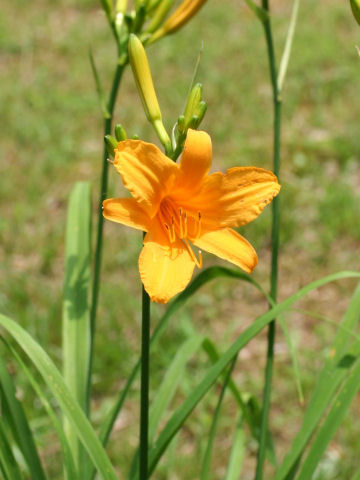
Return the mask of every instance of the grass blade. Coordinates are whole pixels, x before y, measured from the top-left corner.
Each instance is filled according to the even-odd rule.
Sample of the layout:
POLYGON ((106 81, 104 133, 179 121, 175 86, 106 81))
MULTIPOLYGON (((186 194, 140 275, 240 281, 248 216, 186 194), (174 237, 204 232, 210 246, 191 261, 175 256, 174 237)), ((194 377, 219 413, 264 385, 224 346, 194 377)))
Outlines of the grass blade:
POLYGON ((64 382, 63 378, 51 359, 42 348, 24 329, 11 319, 1 314, 0 315, 0 326, 6 330, 22 349, 34 364, 55 397, 64 413, 72 424, 94 464, 97 468, 103 480, 117 480, 117 476, 113 467, 101 444, 94 431, 82 410, 74 399, 72 394, 64 382))
POLYGON ((340 272, 322 278, 309 284, 255 320, 252 325, 245 330, 221 357, 217 363, 211 367, 200 384, 195 388, 191 394, 175 412, 170 419, 160 434, 150 453, 149 471, 149 475, 152 473, 166 448, 171 440, 181 427, 199 402, 212 386, 234 356, 253 338, 267 325, 275 318, 292 306, 296 302, 313 290, 332 281, 348 278, 360 278, 360 273, 354 272, 340 272))
POLYGON ((150 442, 152 441, 162 417, 173 398, 186 366, 190 359, 198 349, 202 343, 203 337, 196 335, 185 341, 178 351, 165 375, 162 383, 155 398, 152 406, 150 410, 149 435, 150 442))
MULTIPOLYGON (((347 372, 343 368, 339 367, 339 361, 348 348, 349 343, 352 339, 351 332, 354 328, 358 320, 360 308, 360 283, 356 289, 346 312, 342 323, 339 327, 331 350, 331 354, 327 360, 318 378, 317 384, 311 398, 305 414, 301 428, 295 438, 289 451, 285 457, 275 476, 275 480, 282 480, 286 479, 289 472, 295 469, 301 455, 332 398, 334 393, 344 378, 347 372)), ((360 353, 360 342, 355 342, 352 353, 356 356, 360 353)))
MULTIPOLYGON (((151 344, 152 346, 165 328, 169 320, 185 303, 195 292, 210 280, 221 277, 227 277, 242 280, 253 285, 267 297, 266 293, 258 282, 257 282, 249 275, 238 270, 216 266, 201 271, 199 275, 195 278, 183 292, 170 303, 165 313, 160 320, 151 338, 151 344)), ((133 369, 124 388, 118 398, 109 412, 100 428, 99 437, 104 446, 106 445, 112 429, 118 415, 124 403, 131 386, 136 377, 140 367, 140 358, 133 369)))
MULTIPOLYGON (((159 388, 150 410, 149 431, 149 443, 151 443, 154 437, 159 424, 164 413, 173 399, 177 388, 182 378, 187 364, 189 360, 199 348, 203 341, 203 337, 197 335, 193 335, 182 344, 165 374, 163 381, 159 388)), ((130 475, 129 474, 130 479, 135 478, 138 466, 138 450, 133 459, 130 475)))
POLYGON ((62 451, 64 469, 69 480, 75 480, 79 479, 78 473, 76 470, 74 461, 70 447, 61 424, 51 405, 50 404, 37 381, 16 351, 3 337, 1 339, 9 350, 26 375, 29 381, 41 402, 42 402, 45 409, 52 422, 60 442, 62 451))
POLYGON ((228 386, 231 375, 236 363, 237 356, 235 356, 226 374, 220 395, 218 401, 214 415, 210 430, 206 451, 204 457, 202 469, 201 480, 207 480, 209 479, 213 446, 221 408, 225 393, 228 386))
POLYGON ((242 469, 245 450, 245 434, 243 426, 243 419, 241 415, 237 424, 235 432, 229 461, 226 474, 225 480, 239 480, 242 469))
POLYGON ((321 426, 310 449, 299 473, 298 480, 307 480, 311 478, 322 456, 341 423, 349 408, 351 403, 360 387, 360 361, 358 358, 355 364, 337 396, 334 400, 333 404, 324 422, 321 426))
MULTIPOLYGON (((261 410, 258 402, 255 396, 247 394, 244 395, 240 393, 231 377, 229 383, 229 388, 242 412, 243 418, 249 426, 252 435, 254 439, 259 440, 261 416, 261 410)), ((220 358, 220 354, 218 352, 215 344, 208 338, 206 338, 203 343, 203 347, 213 364, 217 362, 220 358)), ((268 431, 267 448, 267 455, 270 462, 275 466, 277 465, 272 436, 270 431, 268 431)))
POLYGON ((291 338, 284 320, 281 316, 279 322, 283 331, 284 335, 289 351, 296 384, 300 404, 303 405, 304 403, 304 398, 301 381, 298 364, 296 353, 291 338))
MULTIPOLYGON (((90 279, 90 242, 91 220, 90 191, 90 184, 86 182, 76 182, 70 196, 67 219, 65 251, 66 258, 65 263, 65 272, 62 333, 63 343, 63 364, 64 380, 80 407, 86 412, 87 408, 87 379, 89 359, 90 343, 89 297, 90 279)), ((85 468, 85 453, 80 443, 72 422, 64 418, 64 428, 81 478, 85 468)))
POLYGON ((4 425, 2 420, 0 420, 0 460, 2 468, 5 473, 6 477, 10 480, 23 480, 23 477, 14 456, 9 442, 5 430, 4 425))
POLYGON ((7 419, 17 444, 29 468, 30 476, 33 480, 47 480, 43 470, 35 443, 25 414, 21 404, 16 397, 16 391, 12 380, 2 359, 0 357, 0 390, 2 394, 2 399, 8 412, 7 419))

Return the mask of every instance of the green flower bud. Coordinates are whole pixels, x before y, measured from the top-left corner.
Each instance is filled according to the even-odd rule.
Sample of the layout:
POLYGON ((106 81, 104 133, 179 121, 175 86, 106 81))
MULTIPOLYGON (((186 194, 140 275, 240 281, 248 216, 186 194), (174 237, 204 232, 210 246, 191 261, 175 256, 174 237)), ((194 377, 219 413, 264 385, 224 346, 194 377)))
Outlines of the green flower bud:
POLYGON ((117 141, 122 141, 127 139, 127 135, 125 130, 121 124, 117 124, 115 127, 115 136, 117 141))
POLYGON ((110 135, 106 135, 104 138, 104 139, 108 153, 110 156, 110 157, 114 158, 115 154, 114 151, 117 146, 118 142, 117 141, 114 137, 110 135))
POLYGON ((350 0, 350 3, 353 14, 358 24, 360 25, 360 0, 350 0))

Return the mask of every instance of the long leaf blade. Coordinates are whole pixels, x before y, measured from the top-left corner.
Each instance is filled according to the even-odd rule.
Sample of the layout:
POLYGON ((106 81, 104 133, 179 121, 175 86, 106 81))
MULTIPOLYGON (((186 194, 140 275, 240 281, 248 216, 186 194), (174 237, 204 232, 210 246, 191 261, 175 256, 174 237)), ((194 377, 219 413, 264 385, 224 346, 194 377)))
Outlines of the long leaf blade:
POLYGON ((213 419, 210 430, 207 446, 204 457, 201 476, 201 480, 208 480, 210 475, 211 462, 214 442, 221 408, 222 404, 229 381, 237 359, 237 356, 235 356, 232 362, 227 371, 222 388, 214 414, 213 419))
POLYGON ((268 324, 275 318, 289 308, 297 301, 313 290, 332 281, 348 278, 360 278, 360 273, 354 272, 340 272, 335 274, 324 277, 307 285, 290 297, 259 317, 238 338, 221 357, 217 363, 211 367, 200 384, 194 389, 192 393, 175 412, 168 422, 159 436, 150 454, 149 469, 149 474, 151 474, 171 440, 178 431, 199 402, 215 382, 231 359, 255 336, 268 324))
MULTIPOLYGON (((285 457, 275 476, 275 480, 285 480, 290 471, 294 471, 302 453, 334 394, 346 374, 346 370, 336 367, 341 357, 347 349, 351 338, 351 332, 355 326, 358 320, 358 313, 360 310, 360 283, 355 291, 344 317, 342 324, 343 328, 338 329, 333 345, 331 349, 331 353, 319 375, 316 387, 313 392, 300 429, 293 442, 289 451, 285 457)), ((360 350, 360 345, 357 341, 358 346, 355 345, 353 353, 355 356, 360 350)))
POLYGON ((52 422, 59 439, 61 446, 63 457, 63 463, 65 471, 69 480, 77 480, 79 477, 75 467, 75 465, 70 447, 61 424, 58 418, 49 402, 39 384, 19 355, 13 347, 2 337, 2 340, 25 373, 36 394, 41 401, 49 417, 52 422))
MULTIPOLYGON (((267 295, 259 283, 254 280, 251 276, 241 271, 224 267, 214 266, 201 271, 199 275, 195 278, 183 292, 170 303, 165 313, 161 318, 151 338, 152 346, 165 328, 169 320, 185 303, 198 289, 208 282, 216 278, 224 277, 242 280, 253 285, 266 296, 267 295)), ((125 386, 114 405, 109 412, 101 426, 99 436, 103 444, 106 445, 113 426, 118 415, 123 405, 132 384, 140 368, 140 358, 131 373, 125 386)))
POLYGON ((339 393, 335 399, 331 408, 324 422, 318 431, 300 471, 298 478, 298 480, 306 480, 311 478, 321 458, 332 438, 336 432, 349 408, 354 398, 360 387, 360 360, 358 359, 352 369, 348 377, 344 383, 339 393))
POLYGON ((101 444, 89 422, 66 385, 63 378, 51 359, 42 348, 24 329, 11 319, 1 314, 0 315, 0 326, 8 332, 30 359, 36 367, 57 400, 62 410, 72 424, 89 455, 104 480, 117 480, 117 476, 113 467, 101 444))
POLYGON ((13 434, 28 466, 31 477, 34 480, 46 480, 46 477, 42 467, 36 446, 24 411, 21 404, 17 398, 16 395, 15 387, 2 358, 0 358, 0 390, 3 395, 3 400, 6 405, 8 413, 8 421, 11 425, 13 434))
MULTIPOLYGON (((90 282, 90 239, 91 225, 90 184, 86 182, 76 182, 70 196, 67 219, 65 250, 65 275, 64 288, 62 334, 63 342, 63 364, 64 380, 80 407, 86 412, 87 406, 87 378, 89 362, 90 338, 89 296, 90 282)), ((64 428, 81 477, 85 468, 85 455, 72 424, 65 417, 64 422, 64 428)))
POLYGON ((6 475, 9 480, 23 480, 23 477, 17 463, 15 459, 8 439, 6 433, 2 419, 0 422, 0 461, 3 469, 6 475))

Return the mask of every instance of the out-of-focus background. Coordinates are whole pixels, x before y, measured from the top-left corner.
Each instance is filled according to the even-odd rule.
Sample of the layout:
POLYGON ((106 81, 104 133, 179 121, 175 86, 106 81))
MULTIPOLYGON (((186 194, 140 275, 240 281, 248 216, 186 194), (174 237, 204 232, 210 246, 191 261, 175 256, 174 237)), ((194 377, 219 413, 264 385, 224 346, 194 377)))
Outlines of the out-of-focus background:
MULTIPOLYGON (((104 88, 108 91, 116 61, 113 39, 97 0, 36 1, 4 0, 1 5, 0 28, 1 115, 0 162, 0 310, 12 317, 36 337, 60 366, 61 356, 61 299, 64 264, 64 240, 67 200, 75 179, 92 181, 95 222, 102 156, 102 119, 87 52, 92 47, 104 88)), ((354 46, 360 43, 360 29, 353 19, 348 2, 303 0, 283 97, 281 224, 279 296, 281 300, 308 282, 335 271, 359 268, 360 248, 360 89, 360 59, 354 46)), ((184 29, 147 49, 166 126, 171 127, 183 109, 198 53, 203 43, 203 52, 197 80, 203 83, 208 109, 202 128, 212 135, 214 154, 213 170, 222 170, 238 164, 272 168, 272 103, 265 43, 261 25, 243 1, 224 2, 209 2, 184 29)), ((142 236, 133 230, 108 222, 105 228, 105 246, 96 347, 93 407, 95 425, 102 417, 115 393, 122 387, 140 352, 140 286, 136 264, 142 236)), ((154 392, 179 346, 193 328, 215 340, 222 351, 268 306, 256 291, 240 282, 221 279, 205 287, 173 319, 152 357, 151 385, 154 392)), ((214 389, 197 409, 155 473, 154 479, 197 479, 203 453, 219 389, 214 389)), ((289 353, 281 331, 276 341, 276 363, 271 424, 280 458, 297 430, 304 408, 299 405, 289 353)), ((298 357, 306 403, 336 328, 333 324, 300 311, 286 316, 298 357)), ((357 464, 360 440, 359 406, 356 402, 320 465, 315 479, 349 479, 357 464)), ((9 359, 9 365, 18 378, 19 397, 25 400, 52 479, 62 478, 59 449, 48 420, 21 373, 9 359)), ((108 449, 123 479, 137 443, 138 393, 137 384, 118 421, 108 449)), ((146 120, 128 68, 117 101, 115 121, 122 123, 130 135, 136 133, 144 140, 157 142, 146 120)), ((265 333, 256 338, 241 354, 234 377, 240 389, 260 397, 266 344, 265 333)), ((296 307, 318 313, 338 323, 356 284, 345 281, 322 288, 296 307)), ((269 207, 254 223, 241 230, 259 253, 259 264, 253 276, 268 288, 271 212, 269 207)), ((228 397, 216 442, 212 478, 222 480, 230 449, 235 407, 228 397)), ((293 3, 286 0, 271 1, 277 54, 279 61, 293 3)), ((204 354, 195 357, 179 387, 176 404, 192 390, 208 364, 204 354)), ((248 440, 243 479, 251 479, 257 445, 248 440)), ((120 177, 111 170, 109 197, 123 194, 120 177)), ((152 322, 154 326, 165 307, 154 305, 152 322)), ((206 266, 221 262, 209 255, 204 257, 206 266)))

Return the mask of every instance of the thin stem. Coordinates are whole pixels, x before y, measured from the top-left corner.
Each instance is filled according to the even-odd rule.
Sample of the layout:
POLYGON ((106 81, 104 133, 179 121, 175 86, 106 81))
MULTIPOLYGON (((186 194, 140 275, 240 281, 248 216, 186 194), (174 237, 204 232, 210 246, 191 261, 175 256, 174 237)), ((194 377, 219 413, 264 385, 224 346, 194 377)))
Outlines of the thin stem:
POLYGON ((150 299, 143 286, 142 288, 142 328, 141 351, 141 393, 140 416, 140 426, 139 471, 139 480, 147 480, 148 476, 148 437, 149 403, 149 361, 150 339, 150 299))
MULTIPOLYGON (((263 477, 264 464, 268 437, 268 423, 270 407, 271 390, 274 358, 274 348, 276 329, 276 321, 275 319, 269 324, 268 333, 268 337, 267 358, 265 372, 265 383, 264 388, 259 447, 255 480, 261 480, 263 477)), ((270 15, 268 15, 267 20, 263 23, 264 27, 269 61, 270 75, 273 93, 274 118, 273 157, 273 171, 279 178, 280 168, 280 145, 281 123, 281 100, 277 80, 277 72, 271 25, 270 15)), ((271 242, 272 248, 270 286, 270 295, 273 301, 277 301, 278 262, 279 242, 279 200, 277 196, 273 201, 271 242)), ((269 13, 269 7, 268 0, 262 0, 262 7, 269 13)))
MULTIPOLYGON (((94 339, 96 325, 96 317, 100 285, 100 278, 102 255, 103 226, 104 220, 102 213, 102 204, 107 195, 108 179, 108 153, 104 144, 103 157, 103 162, 98 208, 98 222, 95 253, 93 278, 92 299, 90 314, 90 345, 89 360, 88 375, 87 398, 87 413, 89 411, 93 357, 94 339)), ((110 95, 109 94, 108 106, 109 118, 104 118, 104 136, 111 133, 114 108, 117 95, 123 72, 127 62, 118 64, 114 74, 110 95)))

